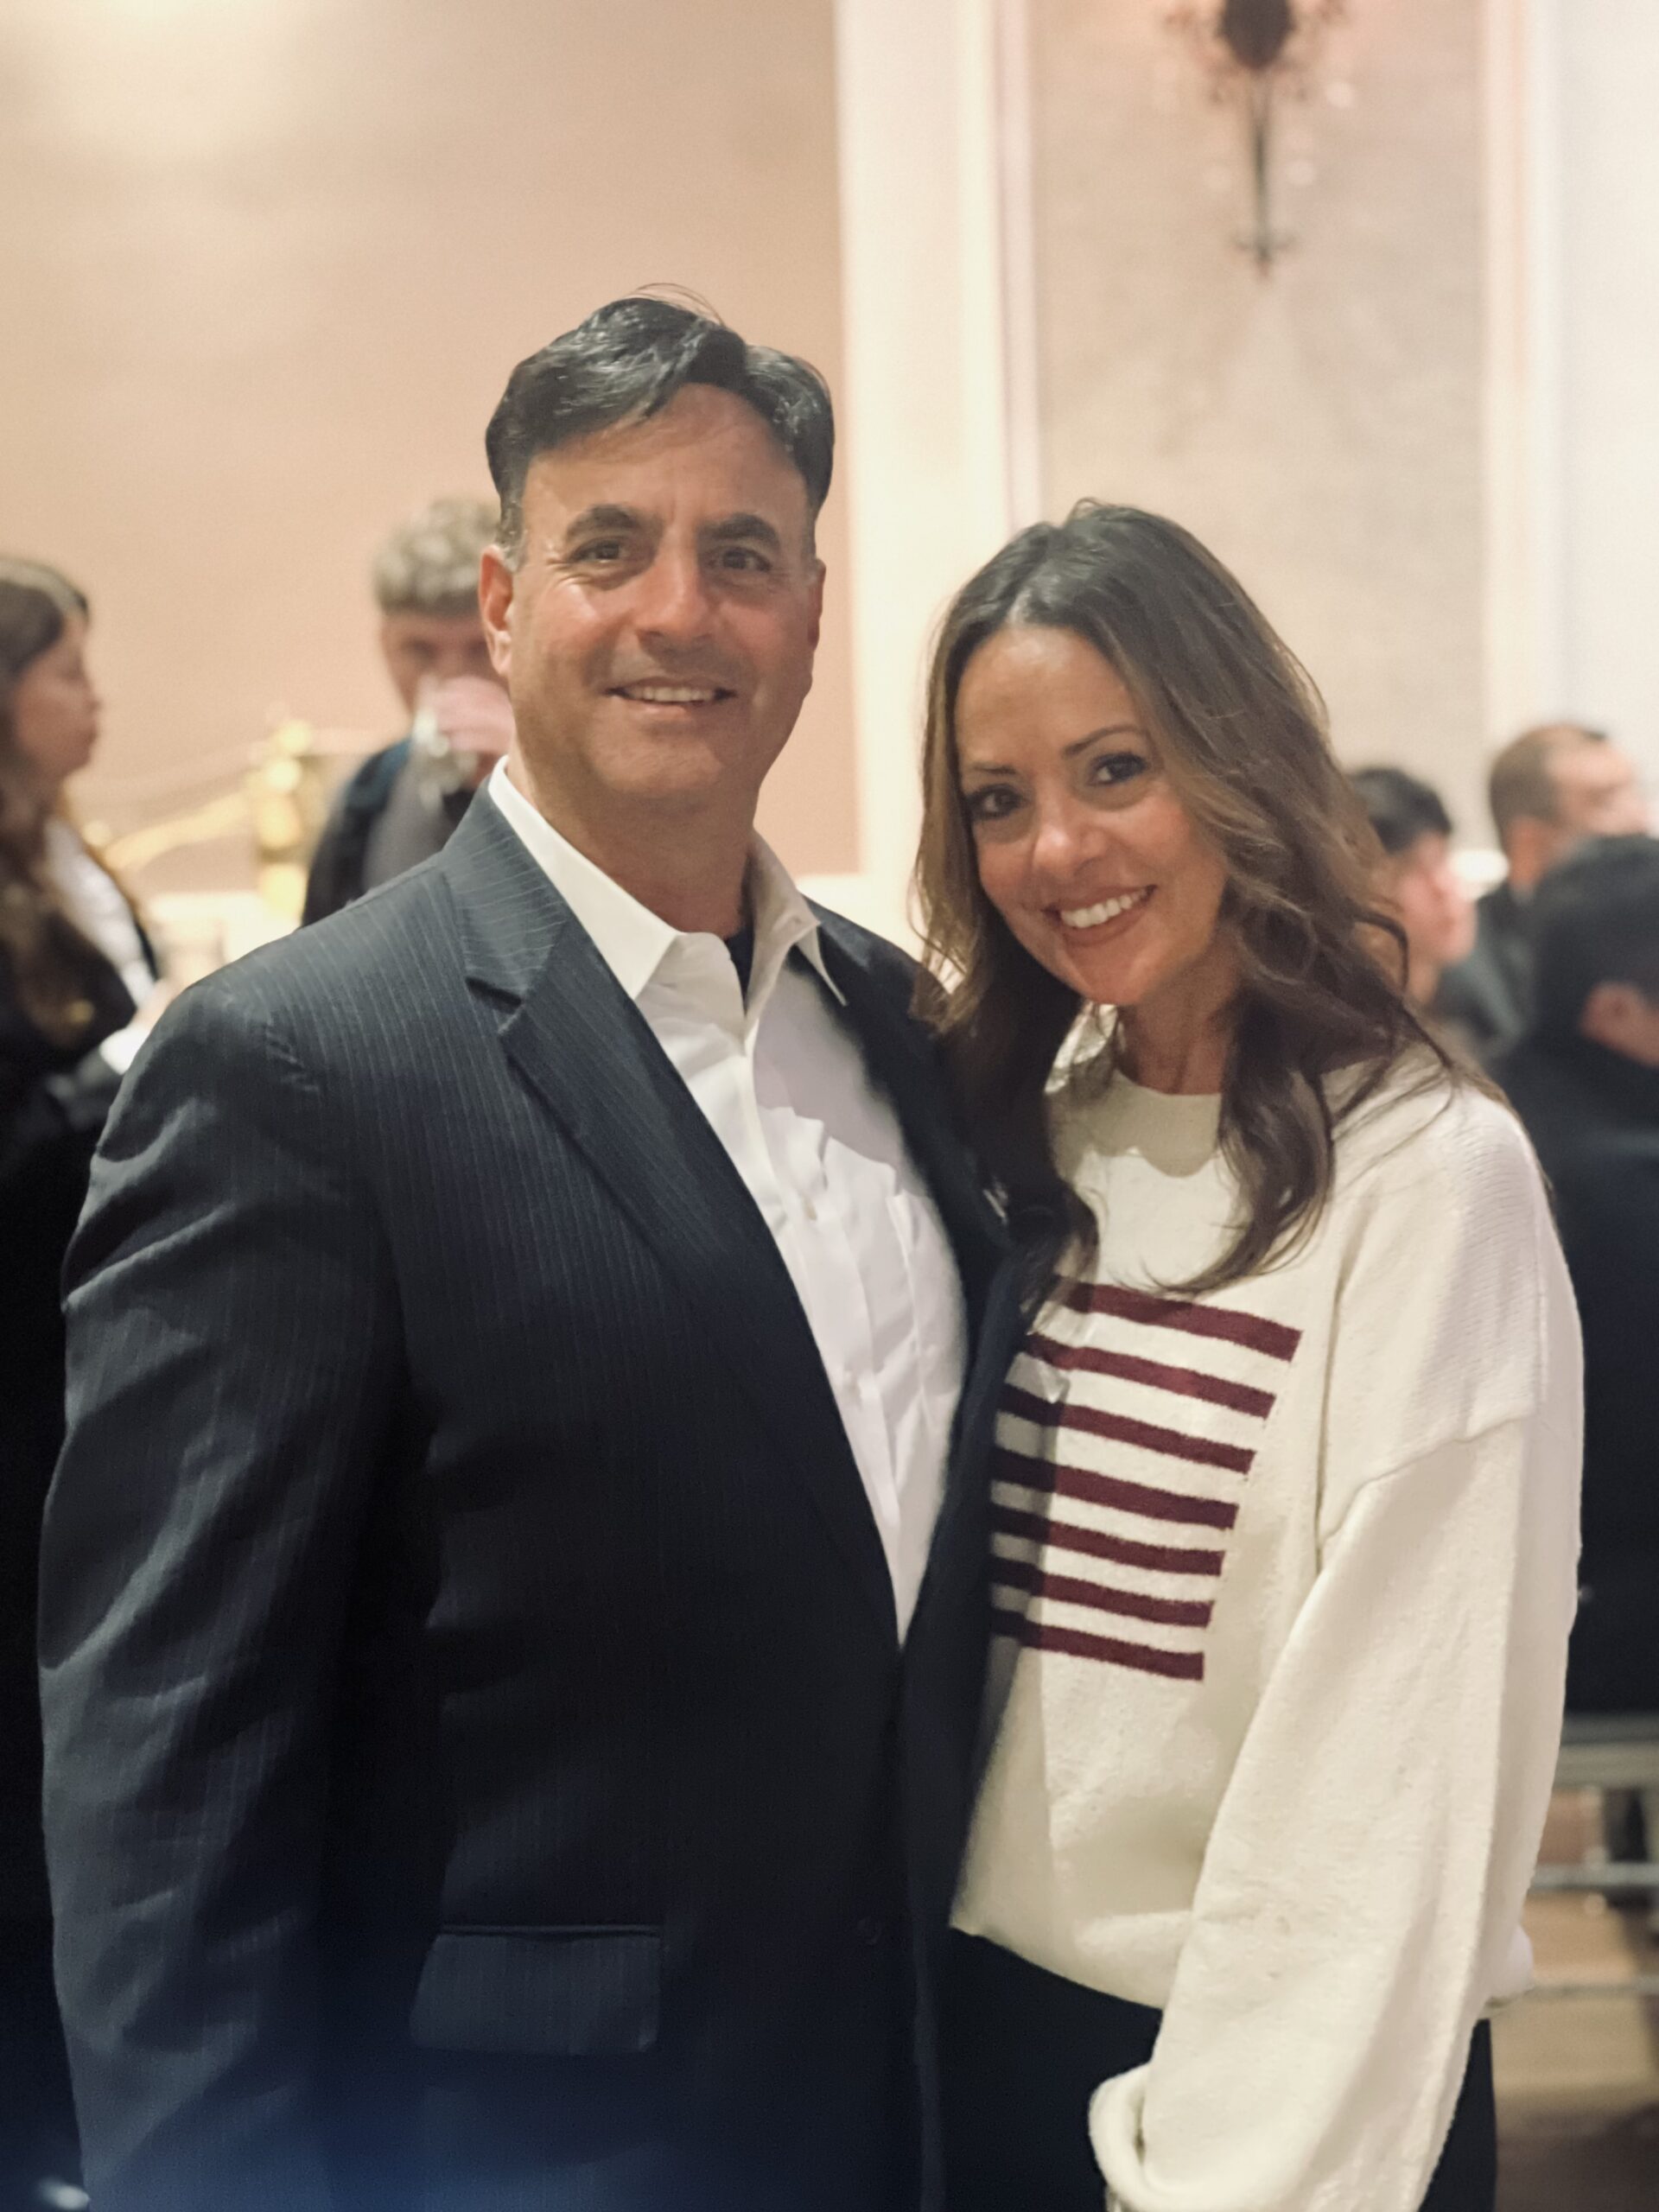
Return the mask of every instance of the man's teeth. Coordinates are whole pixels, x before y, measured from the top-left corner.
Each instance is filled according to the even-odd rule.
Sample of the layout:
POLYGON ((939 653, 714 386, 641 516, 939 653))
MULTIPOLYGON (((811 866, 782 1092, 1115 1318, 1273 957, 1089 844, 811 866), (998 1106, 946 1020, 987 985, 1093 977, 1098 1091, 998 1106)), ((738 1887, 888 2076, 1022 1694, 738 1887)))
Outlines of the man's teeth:
POLYGON ((676 703, 696 704, 714 702, 720 695, 717 689, 690 686, 634 684, 620 687, 624 696, 637 701, 653 703, 676 703))
POLYGON ((1142 902, 1150 896, 1151 887, 1144 888, 1113 898, 1088 907, 1060 911, 1060 918, 1066 927, 1078 929, 1097 926, 1116 918, 1142 902))

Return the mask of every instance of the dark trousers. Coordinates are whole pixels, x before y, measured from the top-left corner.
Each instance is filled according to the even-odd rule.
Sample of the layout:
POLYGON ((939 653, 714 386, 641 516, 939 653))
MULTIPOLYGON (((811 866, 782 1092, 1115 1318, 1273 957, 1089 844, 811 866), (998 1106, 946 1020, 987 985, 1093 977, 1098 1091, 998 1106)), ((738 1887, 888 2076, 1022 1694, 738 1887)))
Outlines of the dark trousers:
MULTIPOLYGON (((951 1936, 943 2015, 948 2212, 1101 2212, 1104 2187, 1089 2141, 1086 2120, 1090 2099, 1102 2082, 1149 2060, 1161 2017, 1159 2012, 1100 1994, 1031 1966, 994 1944, 957 1935, 951 1936)), ((1497 2156, 1490 2029, 1478 2025, 1450 2133, 1421 2212, 1492 2212, 1496 2199, 1497 2156)))

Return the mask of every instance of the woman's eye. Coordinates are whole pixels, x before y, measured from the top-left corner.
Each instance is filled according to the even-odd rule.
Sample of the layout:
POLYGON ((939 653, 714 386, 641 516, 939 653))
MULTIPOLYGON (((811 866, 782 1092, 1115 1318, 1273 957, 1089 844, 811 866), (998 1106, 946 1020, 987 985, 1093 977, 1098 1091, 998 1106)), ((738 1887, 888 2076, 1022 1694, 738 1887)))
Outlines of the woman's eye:
POLYGON ((976 823, 995 822, 1004 818, 1018 806, 1018 794, 1007 786, 987 786, 966 794, 966 807, 969 820, 976 823))
POLYGON ((1114 753, 1097 756, 1090 765, 1090 781, 1099 785, 1114 785, 1126 783, 1144 772, 1148 765, 1145 756, 1134 753, 1114 753))

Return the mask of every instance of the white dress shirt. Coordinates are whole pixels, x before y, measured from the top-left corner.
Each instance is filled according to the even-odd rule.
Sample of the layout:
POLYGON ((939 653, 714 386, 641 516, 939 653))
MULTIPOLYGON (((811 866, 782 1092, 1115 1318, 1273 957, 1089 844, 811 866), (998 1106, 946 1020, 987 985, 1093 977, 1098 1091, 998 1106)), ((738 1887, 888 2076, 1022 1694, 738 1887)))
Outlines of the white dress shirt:
POLYGON ((776 1242, 817 1341, 887 1560, 901 1636, 914 1608, 942 1493, 950 1432, 963 1377, 966 1337, 960 1284, 948 1240, 887 1096, 874 1085, 823 960, 817 923, 804 899, 764 842, 753 840, 746 886, 755 950, 747 998, 725 944, 714 934, 676 931, 573 848, 515 788, 503 760, 491 773, 489 796, 550 878, 639 1011, 732 1160, 776 1242))
MULTIPOLYGON (((157 985, 128 899, 67 821, 54 817, 46 824, 47 861, 65 908, 76 927, 115 968, 135 1007, 142 1011, 157 985)), ((147 1033, 146 1025, 136 1021, 105 1038, 98 1050, 116 1073, 124 1075, 147 1033)))

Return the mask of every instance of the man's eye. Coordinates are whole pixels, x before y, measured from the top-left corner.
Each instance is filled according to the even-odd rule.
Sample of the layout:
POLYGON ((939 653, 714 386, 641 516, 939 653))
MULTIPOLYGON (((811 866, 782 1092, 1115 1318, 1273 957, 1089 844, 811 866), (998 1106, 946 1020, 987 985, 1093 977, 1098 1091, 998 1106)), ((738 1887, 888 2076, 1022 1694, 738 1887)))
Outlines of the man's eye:
POLYGON ((722 549, 719 556, 719 565, 728 571, 753 574, 769 574, 772 563, 754 547, 733 546, 722 549))
POLYGON ((588 542, 577 549, 573 556, 576 562, 587 563, 602 563, 617 561, 623 557, 625 549, 620 540, 609 539, 588 542))

